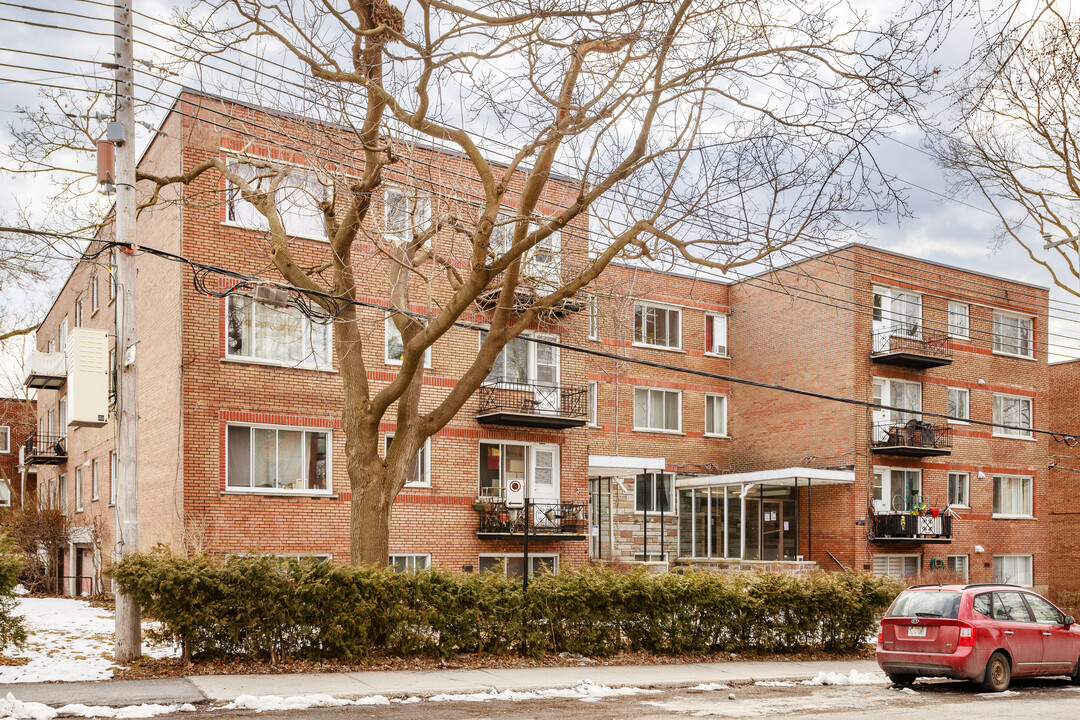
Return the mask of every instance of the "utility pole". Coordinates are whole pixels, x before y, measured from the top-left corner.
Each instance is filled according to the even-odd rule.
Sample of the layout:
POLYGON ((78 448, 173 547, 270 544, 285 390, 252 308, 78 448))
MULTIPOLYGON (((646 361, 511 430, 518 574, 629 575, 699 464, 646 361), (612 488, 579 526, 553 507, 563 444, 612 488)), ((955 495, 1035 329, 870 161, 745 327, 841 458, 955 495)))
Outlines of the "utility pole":
MULTIPOLYGON (((134 77, 132 0, 115 0, 115 53, 116 57, 115 120, 109 127, 108 137, 116 146, 115 241, 120 244, 117 254, 116 346, 117 368, 117 481, 115 553, 117 560, 139 549, 139 522, 137 464, 138 420, 137 375, 135 362, 136 334, 135 300, 136 272, 133 250, 136 246, 136 223, 134 117, 134 77)), ((131 596, 116 593, 115 661, 123 665, 141 657, 141 609, 131 596)))

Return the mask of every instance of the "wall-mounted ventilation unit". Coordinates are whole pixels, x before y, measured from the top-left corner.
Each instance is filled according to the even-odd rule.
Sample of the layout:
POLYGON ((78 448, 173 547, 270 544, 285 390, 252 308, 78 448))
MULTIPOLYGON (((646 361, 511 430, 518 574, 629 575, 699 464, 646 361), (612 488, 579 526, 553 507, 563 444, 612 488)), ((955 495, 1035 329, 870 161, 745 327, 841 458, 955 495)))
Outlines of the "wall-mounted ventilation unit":
POLYGON ((106 424, 108 417, 109 378, 108 359, 108 337, 105 330, 80 327, 71 331, 67 344, 67 400, 68 424, 76 426, 101 426, 106 424))

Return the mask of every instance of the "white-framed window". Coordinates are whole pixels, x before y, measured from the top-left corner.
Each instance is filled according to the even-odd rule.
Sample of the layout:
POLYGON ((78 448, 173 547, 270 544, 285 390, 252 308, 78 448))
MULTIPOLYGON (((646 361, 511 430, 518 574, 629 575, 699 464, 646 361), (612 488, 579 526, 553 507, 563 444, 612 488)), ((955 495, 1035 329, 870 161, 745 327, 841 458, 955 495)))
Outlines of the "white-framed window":
POLYGON ((634 343, 638 345, 666 349, 681 349, 681 312, 680 308, 643 303, 635 303, 635 330, 634 343))
POLYGON ((430 554, 391 554, 389 557, 389 563, 395 572, 399 573, 416 574, 430 569, 430 554))
POLYGON ((61 397, 58 403, 58 410, 57 414, 58 418, 58 433, 61 438, 66 438, 68 434, 67 405, 67 397, 61 397))
POLYGON ((719 394, 705 394, 705 435, 710 436, 727 436, 727 396, 719 394))
POLYGON ((873 315, 874 351, 878 352, 890 349, 889 337, 896 336, 918 339, 922 339, 922 298, 919 294, 909 291, 892 288, 876 287, 873 290, 873 315))
POLYGON ((227 425, 226 446, 227 489, 281 492, 330 492, 331 486, 330 431, 288 426, 231 425, 227 425))
POLYGON ((1033 555, 1009 554, 995 554, 992 559, 993 569, 993 583, 1011 584, 1029 587, 1033 585, 1033 555))
POLYGON ((12 503, 12 489, 8 480, 0 478, 0 507, 10 507, 12 503))
POLYGON ((592 427, 598 427, 598 381, 588 381, 588 425, 592 427))
POLYGON ((1032 399, 1029 397, 994 394, 993 399, 993 436, 1032 438, 1032 399))
POLYGON ((704 351, 706 354, 723 356, 727 355, 727 321, 728 319, 726 315, 705 315, 705 346, 704 351))
MULTIPOLYGON (((560 355, 558 347, 530 341, 531 337, 552 340, 557 340, 557 336, 535 333, 523 333, 508 342, 499 352, 484 383, 528 384, 552 388, 557 388, 559 384, 560 368, 560 355)), ((554 403, 557 408, 557 396, 537 398, 542 403, 554 403)), ((479 337, 481 347, 486 337, 487 330, 480 330, 479 337)))
MULTIPOLYGON (((329 189, 313 173, 297 168, 278 184, 274 199, 286 231, 291 236, 326 240, 326 233, 322 210, 319 204, 330 199, 329 189)), ((239 187, 229 183, 227 190, 227 222, 254 230, 268 230, 267 218, 242 197, 239 187)), ((277 172, 264 168, 260 168, 232 157, 228 163, 228 169, 254 185, 257 190, 268 190, 277 172)))
MULTIPOLYGON (((561 231, 554 231, 527 251, 522 261, 521 268, 522 275, 530 284, 539 285, 541 290, 552 290, 560 281, 561 257, 561 231)), ((511 248, 515 226, 515 219, 510 213, 500 213, 490 239, 491 252, 497 257, 502 256, 511 248)), ((528 232, 533 233, 539 229, 539 224, 529 221, 528 232)))
POLYGON ((994 516, 1015 517, 1033 517, 1033 477, 1001 475, 993 477, 993 500, 992 511, 994 516))
POLYGON ((57 492, 57 507, 62 514, 67 514, 68 510, 68 500, 67 477, 66 473, 59 475, 56 488, 57 492))
POLYGON ((993 353, 1029 358, 1033 357, 1032 328, 1033 318, 997 312, 993 312, 993 353))
POLYGON ((80 294, 76 299, 74 305, 74 324, 77 328, 83 326, 83 304, 82 295, 80 294))
POLYGON ((517 479, 524 481, 529 497, 535 499, 544 498, 555 500, 560 496, 560 450, 558 445, 524 443, 505 441, 481 441, 479 445, 479 497, 497 499, 505 498, 505 488, 508 480, 517 479))
POLYGON ((674 513, 675 477, 674 473, 658 472, 639 474, 635 480, 635 512, 657 512, 674 513))
POLYGON ((91 275, 90 282, 90 290, 92 314, 97 312, 99 308, 99 291, 98 276, 96 272, 91 275))
POLYGON ((75 508, 76 512, 82 512, 84 508, 83 507, 83 467, 77 467, 75 473, 75 508))
POLYGON ((99 462, 97 459, 93 459, 91 463, 91 481, 92 485, 91 490, 91 500, 96 501, 100 499, 99 493, 100 489, 99 462))
POLYGON ((879 513, 898 512, 907 512, 922 503, 921 482, 921 471, 917 470, 901 468, 873 467, 872 494, 875 511, 879 513))
POLYGON ((955 424, 966 424, 969 419, 969 390, 965 388, 959 388, 951 387, 947 389, 948 395, 948 406, 947 413, 949 417, 948 422, 955 424))
MULTIPOLYGON (((522 577, 524 570, 524 556, 519 554, 485 554, 478 557, 478 569, 480 573, 500 571, 511 577, 522 577)), ((541 572, 558 573, 559 555, 554 553, 536 554, 529 552, 530 578, 541 572)))
MULTIPOLYGON (((402 336, 391 315, 387 314, 385 320, 384 328, 385 346, 385 364, 401 365, 403 361, 404 345, 402 336)), ((425 348, 424 359, 424 368, 431 369, 431 346, 425 348)))
POLYGON ((115 505, 117 501, 118 489, 118 460, 116 450, 110 450, 110 505, 115 505))
POLYGON ((965 507, 969 506, 969 473, 965 472, 948 472, 947 504, 950 506, 956 506, 965 507))
POLYGON ((888 554, 874 554, 872 562, 872 574, 888 576, 898 580, 904 582, 910 577, 918 575, 921 568, 921 559, 919 555, 888 554))
POLYGON ((10 454, 11 450, 11 432, 9 426, 0 426, 0 454, 10 454))
MULTIPOLYGON (((411 462, 407 477, 406 486, 417 487, 427 487, 431 486, 430 461, 430 438, 427 438, 411 462)), ((388 451, 394 437, 394 433, 387 433, 384 440, 384 458, 388 451)))
POLYGON ((634 429, 645 431, 681 432, 681 391, 642 387, 635 387, 634 392, 634 429))
POLYGON ((875 424, 903 425, 913 419, 920 419, 922 408, 922 384, 918 382, 905 381, 886 378, 874 378, 872 383, 873 393, 873 404, 878 405, 885 405, 899 409, 885 410, 879 410, 875 415, 875 424))
POLYGON ((243 296, 234 295, 227 298, 226 356, 289 366, 331 368, 332 348, 332 325, 312 321, 298 309, 291 307, 277 308, 243 296))
POLYGON ((399 244, 406 245, 412 241, 415 235, 428 229, 431 223, 432 213, 431 198, 424 193, 400 187, 386 187, 384 194, 384 224, 386 239, 399 244))
POLYGON ((948 301, 948 334, 952 337, 967 339, 970 335, 970 323, 969 308, 968 304, 952 301, 948 301))
POLYGON ((587 339, 592 340, 599 340, 599 316, 598 299, 596 295, 588 295, 588 332, 587 339))
POLYGON ((966 585, 969 581, 969 564, 967 555, 949 555, 946 559, 946 566, 948 570, 958 575, 966 585))

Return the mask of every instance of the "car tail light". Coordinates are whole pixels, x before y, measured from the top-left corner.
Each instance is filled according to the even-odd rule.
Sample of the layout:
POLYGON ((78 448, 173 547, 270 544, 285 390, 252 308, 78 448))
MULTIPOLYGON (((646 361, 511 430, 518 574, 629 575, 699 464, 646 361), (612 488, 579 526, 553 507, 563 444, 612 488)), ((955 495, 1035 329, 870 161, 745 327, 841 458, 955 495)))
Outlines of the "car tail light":
POLYGON ((975 627, 972 625, 962 621, 958 622, 959 628, 959 632, 958 647, 974 647, 975 643, 975 627))
POLYGON ((877 645, 883 645, 884 626, 885 624, 883 618, 880 622, 880 627, 879 632, 877 636, 877 645))

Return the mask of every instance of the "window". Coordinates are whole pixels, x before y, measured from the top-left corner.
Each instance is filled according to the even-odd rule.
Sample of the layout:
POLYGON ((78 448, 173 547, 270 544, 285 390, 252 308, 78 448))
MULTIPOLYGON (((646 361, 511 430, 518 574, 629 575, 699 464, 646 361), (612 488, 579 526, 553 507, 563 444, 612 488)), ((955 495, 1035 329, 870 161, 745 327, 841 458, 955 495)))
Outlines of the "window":
POLYGON ((11 435, 9 426, 0 426, 0 454, 8 454, 11 452, 10 439, 11 435))
POLYGON ((993 592, 992 616, 995 621, 1016 622, 1032 622, 1033 620, 1020 592, 993 592))
MULTIPOLYGON (((298 169, 288 174, 278 185, 274 199, 286 231, 289 235, 318 238, 326 238, 326 233, 322 211, 319 204, 330 199, 328 190, 315 175, 298 169)), ((269 227, 266 217, 242 197, 240 189, 230 183, 227 189, 227 221, 250 229, 265 230, 269 227)), ((259 190, 266 190, 277 175, 276 171, 265 168, 257 168, 250 164, 231 159, 228 166, 230 170, 252 184, 259 190)))
POLYGON ((67 483, 67 478, 66 474, 62 474, 58 477, 57 488, 57 507, 62 514, 66 514, 68 510, 67 483))
POLYGON ((647 473, 638 475, 635 482, 635 512, 657 512, 673 513, 674 499, 675 477, 673 473, 647 473))
POLYGON ((903 582, 908 578, 919 574, 921 566, 920 557, 916 555, 889 555, 877 554, 873 556, 872 569, 873 574, 892 577, 903 582))
POLYGON ((74 321, 75 327, 83 327, 83 305, 82 296, 78 295, 75 301, 74 308, 74 321))
POLYGON ((59 400, 58 407, 58 433, 60 438, 66 438, 68 433, 67 410, 67 399, 66 396, 59 400))
POLYGON ((598 381, 588 381, 588 426, 598 427, 598 381))
POLYGON ((226 350, 227 356, 253 359, 287 365, 310 366, 328 368, 331 364, 331 325, 311 321, 297 309, 292 307, 278 308, 241 296, 230 296, 227 301, 228 319, 226 350))
POLYGON ((93 459, 91 465, 91 479, 92 485, 91 490, 91 501, 96 501, 100 499, 99 492, 99 463, 97 459, 93 459))
POLYGON ((90 282, 90 290, 92 314, 97 312, 99 308, 99 295, 98 276, 95 272, 91 277, 90 282))
POLYGON ((921 418, 922 400, 922 383, 883 378, 874 378, 872 386, 873 390, 873 404, 878 405, 886 405, 904 410, 890 410, 880 409, 875 412, 875 424, 878 428, 878 440, 885 440, 888 426, 904 425, 911 420, 921 418))
POLYGON ((330 465, 328 432, 279 427, 263 427, 230 425, 227 429, 227 488, 232 489, 246 489, 288 491, 329 491, 330 465))
POLYGON ((598 300, 596 295, 590 295, 588 298, 588 340, 599 340, 599 323, 598 300))
POLYGON ((1033 513, 1033 481, 1031 477, 1011 476, 993 476, 993 506, 992 510, 994 515, 1022 517, 1031 517, 1033 513))
POLYGON ((1033 585, 1032 555, 993 555, 993 582, 997 583, 1027 586, 1033 585))
POLYGON ((1031 594, 1024 594, 1036 623, 1052 625, 1062 625, 1064 621, 1063 614, 1050 602, 1039 596, 1031 594))
POLYGON ((949 555, 946 559, 946 566, 948 570, 956 574, 958 578, 962 578, 962 582, 966 584, 969 580, 968 559, 968 555, 949 555))
MULTIPOLYGON (((522 577, 524 569, 524 558, 520 555, 481 555, 479 559, 478 568, 480 573, 491 572, 502 572, 511 577, 522 577)), ((530 553, 529 559, 530 571, 530 577, 542 572, 557 573, 559 556, 555 554, 536 554, 530 553)))
POLYGON ((981 593, 973 598, 973 610, 986 617, 991 617, 991 607, 992 597, 991 593, 981 593))
POLYGON ((556 501, 559 496, 559 473, 560 465, 558 445, 482 442, 479 445, 479 496, 483 498, 501 499, 505 494, 506 482, 515 478, 525 481, 528 495, 532 499, 546 499, 556 501))
POLYGON ((948 388, 948 406, 947 413, 949 417, 948 422, 956 424, 967 424, 966 422, 969 418, 969 390, 961 388, 948 388))
POLYGON ((83 467, 77 467, 75 473, 75 506, 76 512, 83 512, 83 467))
POLYGON ((718 436, 727 436, 726 420, 727 396, 723 395, 718 395, 706 394, 705 399, 705 435, 718 436))
POLYGON ((993 433, 996 436, 1032 438, 1032 399, 1028 397, 1011 396, 995 394, 993 400, 993 433))
POLYGON ((681 349, 681 313, 679 309, 638 303, 635 307, 635 343, 646 346, 670 349, 681 349))
POLYGON ((921 486, 921 471, 914 470, 875 467, 873 471, 873 494, 875 511, 879 513, 886 513, 890 511, 901 512, 907 512, 922 503, 921 486))
POLYGON ((890 337, 899 336, 917 339, 922 338, 922 317, 921 298, 918 294, 892 289, 875 287, 873 298, 873 319, 874 353, 890 350, 890 337))
POLYGON ((969 307, 967 304, 950 301, 948 304, 948 334, 953 337, 962 338, 969 338, 969 307))
POLYGON ((389 563, 395 573, 416 574, 430 569, 430 555, 424 554, 395 554, 389 556, 389 563))
POLYGON ((10 507, 11 505, 12 490, 8 480, 0 478, 0 507, 10 507))
POLYGON ((639 387, 634 390, 634 430, 681 432, 681 395, 680 391, 674 391, 639 387))
POLYGON ((1033 356, 1032 339, 1032 319, 995 312, 993 316, 993 351, 997 353, 1029 358, 1033 356))
POLYGON ((114 505, 117 503, 118 487, 118 463, 116 450, 110 451, 110 505, 114 505))
MULTIPOLYGON (((417 452, 410 465, 406 482, 406 486, 430 486, 431 482, 430 471, 430 438, 428 438, 417 452)), ((394 433, 387 433, 384 442, 384 456, 388 452, 394 436, 394 433)))
MULTIPOLYGON (((484 383, 515 383, 537 385, 556 389, 559 383, 559 348, 530 341, 529 337, 536 337, 544 339, 558 339, 553 336, 545 335, 522 335, 511 340, 500 351, 484 383)), ((543 408, 557 409, 559 399, 557 389, 536 398, 543 408)), ((480 330, 480 345, 484 342, 487 332, 480 330)))
MULTIPOLYGON (((392 318, 392 316, 388 314, 385 321, 385 360, 386 364, 400 365, 402 364, 404 352, 404 345, 402 336, 392 318)), ((431 368, 431 347, 425 348, 424 359, 424 368, 431 368)))
POLYGON ((969 484, 969 474, 965 472, 950 472, 948 475, 948 505, 967 507, 969 504, 969 496, 968 492, 969 484))
POLYGON ((709 354, 720 355, 727 355, 727 315, 705 315, 705 352, 709 354))
POLYGON ((384 197, 384 216, 386 236, 389 240, 404 245, 412 241, 416 233, 428 229, 431 223, 431 202, 428 196, 412 191, 407 191, 401 188, 387 188, 384 197))

